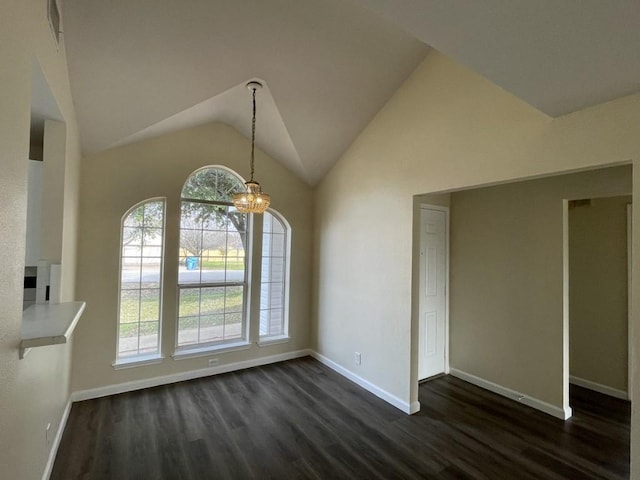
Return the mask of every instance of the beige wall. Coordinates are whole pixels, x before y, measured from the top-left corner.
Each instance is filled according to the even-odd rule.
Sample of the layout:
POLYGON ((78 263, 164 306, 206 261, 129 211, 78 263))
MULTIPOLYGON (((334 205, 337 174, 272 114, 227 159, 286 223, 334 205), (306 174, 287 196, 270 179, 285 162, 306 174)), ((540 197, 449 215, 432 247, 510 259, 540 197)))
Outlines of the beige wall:
POLYGON ((628 322, 627 235, 627 205, 631 203, 631 197, 627 196, 592 199, 590 206, 580 206, 569 210, 570 308, 570 375, 624 392, 627 388, 628 341, 627 336, 628 322))
POLYGON ((450 296, 450 365, 455 368, 561 408, 568 405, 568 398, 564 398, 563 357, 565 353, 565 329, 563 287, 563 199, 585 198, 594 195, 610 195, 625 194, 631 191, 631 166, 624 166, 452 193, 451 198, 450 296))
MULTIPOLYGON (((290 307, 290 342, 266 347, 252 346, 250 350, 212 354, 207 357, 173 360, 171 356, 174 350, 176 321, 178 229, 181 188, 187 177, 198 168, 209 165, 224 165, 248 178, 250 143, 233 129, 223 124, 209 124, 134 144, 113 149, 84 159, 81 183, 81 206, 78 281, 78 297, 87 301, 87 308, 82 321, 76 331, 73 373, 73 391, 79 391, 200 369, 208 368, 208 358, 219 358, 219 365, 309 348, 310 267, 312 215, 311 189, 262 152, 256 154, 256 177, 272 198, 272 207, 287 219, 292 229, 292 243, 290 307), (161 364, 142 366, 117 371, 112 368, 116 352, 119 259, 121 218, 128 209, 137 203, 152 197, 166 197, 167 207, 164 276, 162 342, 162 352, 165 358, 161 364)), ((252 317, 254 326, 258 320, 255 313, 252 317)))
POLYGON ((66 161, 63 185, 55 198, 64 204, 62 240, 58 245, 57 259, 63 261, 63 300, 72 300, 75 283, 75 247, 77 206, 76 187, 79 165, 79 144, 75 116, 69 89, 64 48, 57 50, 46 17, 47 0, 6 1, 2 2, 0 18, 0 166, 0 233, 3 248, 0 252, 0 269, 2 281, 0 297, 0 462, 3 478, 26 480, 42 478, 52 443, 45 443, 45 427, 51 422, 51 438, 55 435, 69 397, 71 345, 59 345, 33 349, 24 360, 18 359, 21 320, 26 217, 27 179, 32 62, 36 59, 40 64, 66 123, 66 161))
MULTIPOLYGON (((630 305, 631 311, 631 320, 629 326, 629 344, 631 351, 629 367, 631 371, 629 376, 632 405, 631 424, 631 447, 630 451, 631 463, 631 473, 630 478, 635 479, 640 478, 640 413, 637 407, 637 399, 640 399, 640 371, 639 367, 640 341, 640 295, 635 294, 639 289, 633 286, 640 285, 640 208, 633 208, 632 219, 631 280, 632 292, 630 305)), ((633 167, 633 198, 640 198, 640 160, 635 160, 633 167)))
MULTIPOLYGON (((315 348, 321 354, 409 404, 417 400, 417 350, 411 348, 413 335, 417 334, 417 316, 411 312, 413 195, 438 192, 635 160, 640 152, 640 136, 636 133, 640 119, 640 95, 631 96, 555 119, 549 118, 477 75, 436 52, 432 52, 381 110, 317 188, 315 235, 315 348), (354 350, 362 353, 362 365, 356 366, 353 361, 354 350)), ((640 454, 640 447, 636 441, 633 448, 640 454)))
MULTIPOLYGON (((640 192, 640 135, 640 94, 555 119, 548 118, 472 72, 433 51, 357 139, 319 187, 316 200, 314 292, 315 336, 313 346, 321 353, 405 401, 417 400, 417 356, 410 344, 418 325, 411 313, 412 227, 413 195, 460 188, 634 160, 634 195, 640 192), (353 366, 353 351, 362 351, 362 366, 353 366)), ((56 51, 45 16, 46 0, 3 0, 0 27, 0 230, 4 247, 0 253, 3 287, 0 291, 0 456, 3 477, 21 479, 41 478, 49 449, 44 440, 44 428, 49 421, 55 430, 68 397, 70 346, 56 346, 34 349, 25 360, 18 360, 24 249, 31 60, 37 55, 67 123, 67 155, 62 252, 64 300, 74 297, 76 207, 78 198, 79 146, 63 51, 56 51)), ((114 353, 117 270, 117 232, 121 214, 135 202, 153 195, 164 195, 175 210, 182 178, 196 167, 212 162, 216 136, 198 139, 187 155, 171 158, 173 144, 160 139, 90 158, 84 164, 83 216, 79 292, 89 300, 87 319, 81 319, 82 344, 76 348, 74 384, 81 388, 194 368, 195 360, 133 369, 120 374, 109 370, 114 353), (145 176, 137 165, 138 153, 147 167, 168 166, 168 174, 145 176), (118 156, 121 152, 130 152, 126 162, 118 156), (92 366, 99 381, 89 379, 92 366), (109 158, 117 163, 98 165, 109 158), (86 218, 88 213, 106 220, 86 218)), ((263 176, 258 158, 258 178, 274 198, 274 207, 284 213, 298 234, 309 236, 302 219, 294 225, 297 209, 309 219, 308 189, 275 181, 288 175, 274 164, 263 176), (283 204, 278 205, 276 191, 280 186, 283 204), (288 212, 284 205, 301 203, 288 212)), ((299 279, 297 311, 305 314, 308 238, 302 240, 292 280, 299 279)), ((636 459, 640 458, 640 415, 632 412, 632 478, 637 473, 636 459)), ((246 176, 246 141, 242 160, 225 158, 223 162, 246 176)), ((640 209, 634 210, 634 252, 640 252, 640 209)), ((633 255, 633 284, 640 284, 640 255, 633 255)), ((640 317, 640 295, 632 298, 634 324, 640 317)), ((640 396, 637 362, 633 366, 635 399, 640 396)), ((635 351, 640 348, 640 327, 631 334, 635 351)), ((269 347, 275 352, 299 345, 269 347)), ((176 213, 167 220, 176 224, 176 213)), ((165 276, 173 274, 168 264, 165 276)))

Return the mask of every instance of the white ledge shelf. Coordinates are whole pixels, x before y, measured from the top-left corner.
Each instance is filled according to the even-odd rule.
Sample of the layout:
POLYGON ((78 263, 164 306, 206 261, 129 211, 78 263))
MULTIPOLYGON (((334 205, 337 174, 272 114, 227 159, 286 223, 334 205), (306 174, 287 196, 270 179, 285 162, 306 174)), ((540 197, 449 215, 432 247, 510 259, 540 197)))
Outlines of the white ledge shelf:
POLYGON ((18 358, 23 359, 31 348, 36 347, 66 343, 73 331, 86 306, 86 302, 67 302, 56 304, 35 304, 24 310, 22 318, 21 339, 18 358))

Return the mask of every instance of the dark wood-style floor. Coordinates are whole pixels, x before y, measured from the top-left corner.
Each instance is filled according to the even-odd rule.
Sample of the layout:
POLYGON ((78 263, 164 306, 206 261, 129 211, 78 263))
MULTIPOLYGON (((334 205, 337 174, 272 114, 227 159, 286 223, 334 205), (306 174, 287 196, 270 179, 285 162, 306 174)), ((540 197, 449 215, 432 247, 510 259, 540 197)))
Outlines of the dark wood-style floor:
POLYGON ((572 387, 573 418, 566 423, 447 375, 420 385, 421 412, 409 417, 311 358, 305 358, 247 370, 82 402, 74 404, 58 452, 51 479, 389 479, 623 479, 629 476, 629 403, 572 387))

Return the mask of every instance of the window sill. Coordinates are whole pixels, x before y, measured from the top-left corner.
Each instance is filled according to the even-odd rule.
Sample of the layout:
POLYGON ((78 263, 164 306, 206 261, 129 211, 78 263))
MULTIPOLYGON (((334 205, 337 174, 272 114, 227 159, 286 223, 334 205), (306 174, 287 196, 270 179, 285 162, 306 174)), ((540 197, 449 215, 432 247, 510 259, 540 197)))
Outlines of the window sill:
POLYGON ((219 353, 225 353, 235 351, 247 350, 251 348, 251 343, 244 341, 240 341, 242 342, 227 343, 219 345, 209 346, 203 347, 185 348, 177 350, 172 356, 174 360, 180 360, 211 355, 219 353))
POLYGON ((162 362, 164 358, 161 354, 155 354, 153 355, 149 355, 133 357, 125 359, 118 360, 111 366, 116 370, 126 369, 141 366, 154 364, 158 364, 162 362))
POLYGON ((282 336, 267 337, 261 338, 257 343, 259 347, 264 347, 277 344, 281 344, 286 343, 290 341, 290 337, 286 335, 280 335, 282 336))

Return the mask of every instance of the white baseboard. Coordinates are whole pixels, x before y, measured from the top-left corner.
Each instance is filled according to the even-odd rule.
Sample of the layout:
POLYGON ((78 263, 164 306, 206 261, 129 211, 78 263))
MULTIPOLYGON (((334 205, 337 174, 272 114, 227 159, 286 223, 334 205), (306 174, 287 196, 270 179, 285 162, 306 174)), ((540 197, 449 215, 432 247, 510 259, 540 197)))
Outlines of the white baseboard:
POLYGON ((42 478, 44 480, 49 480, 57 454, 57 453, 66 425, 72 405, 72 400, 69 398, 59 423, 57 431, 50 450, 48 458, 42 478))
POLYGON ((565 420, 571 417, 573 411, 568 406, 564 408, 550 404, 541 400, 531 397, 527 395, 489 381, 468 373, 451 367, 450 372, 451 375, 490 391, 523 404, 531 407, 560 419, 565 420))
POLYGON ((127 382, 91 389, 73 392, 71 398, 73 402, 81 401, 91 399, 168 384, 234 371, 307 356, 312 353, 309 349, 295 351, 263 357, 201 369, 127 382))
POLYGON ((384 390, 333 361, 319 353, 313 351, 309 354, 317 360, 365 389, 399 409, 405 413, 410 414, 417 413, 420 409, 420 403, 417 401, 409 403, 404 401, 398 397, 384 390))
POLYGON ((570 375, 569 382, 578 386, 582 387, 607 395, 617 398, 625 400, 629 400, 628 392, 604 385, 581 378, 570 375))

